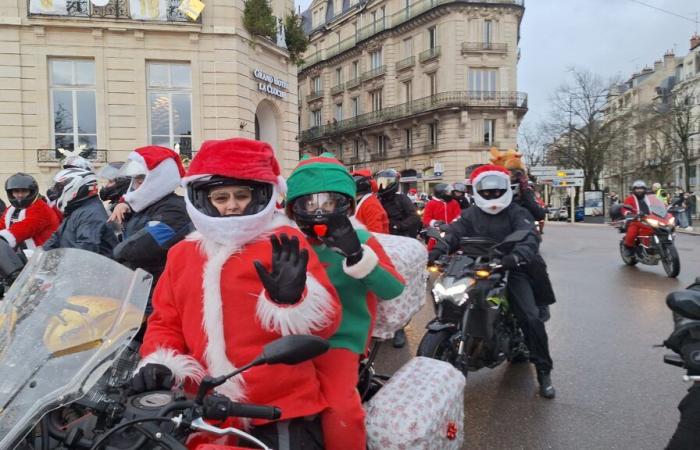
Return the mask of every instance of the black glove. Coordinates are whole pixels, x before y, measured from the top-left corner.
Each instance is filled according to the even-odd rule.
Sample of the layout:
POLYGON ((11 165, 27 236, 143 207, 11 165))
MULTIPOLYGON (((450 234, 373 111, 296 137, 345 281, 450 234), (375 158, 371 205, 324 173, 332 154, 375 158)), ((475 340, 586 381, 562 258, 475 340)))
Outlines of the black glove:
POLYGON ((450 225, 446 223, 442 222, 440 222, 439 226, 437 223, 436 225, 439 230, 443 232, 447 232, 449 229, 450 225))
POLYGON ((518 257, 512 254, 508 254, 502 258, 501 263, 504 269, 509 270, 513 270, 518 268, 518 264, 519 262, 518 257))
POLYGON ((147 364, 141 368, 131 380, 131 391, 134 393, 140 393, 149 391, 168 390, 174 385, 175 379, 171 370, 166 366, 159 364, 147 364))
POLYGON ((273 251, 271 267, 272 271, 268 272, 260 261, 255 261, 254 264, 259 277, 270 298, 276 303, 289 305, 298 303, 304 291, 307 277, 306 272, 309 255, 306 249, 300 250, 300 244, 297 237, 290 238, 285 234, 281 234, 278 238, 275 234, 270 237, 273 251))
POLYGON ((361 260, 363 252, 359 238, 348 216, 343 215, 339 215, 331 218, 328 223, 328 231, 326 235, 320 238, 325 245, 346 257, 346 262, 348 266, 352 266, 361 260))
POLYGON ((437 249, 434 249, 429 252, 428 257, 428 265, 433 265, 443 254, 443 252, 437 249))

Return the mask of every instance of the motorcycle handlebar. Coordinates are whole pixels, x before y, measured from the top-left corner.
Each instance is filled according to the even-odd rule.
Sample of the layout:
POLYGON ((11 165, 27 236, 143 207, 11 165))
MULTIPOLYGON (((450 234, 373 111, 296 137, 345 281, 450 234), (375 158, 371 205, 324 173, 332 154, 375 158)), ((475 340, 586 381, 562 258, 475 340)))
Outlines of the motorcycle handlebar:
POLYGON ((218 396, 207 396, 204 401, 203 415, 205 419, 224 420, 230 417, 234 417, 253 418, 269 420, 278 420, 281 416, 281 411, 278 407, 239 403, 233 402, 224 397, 218 396))

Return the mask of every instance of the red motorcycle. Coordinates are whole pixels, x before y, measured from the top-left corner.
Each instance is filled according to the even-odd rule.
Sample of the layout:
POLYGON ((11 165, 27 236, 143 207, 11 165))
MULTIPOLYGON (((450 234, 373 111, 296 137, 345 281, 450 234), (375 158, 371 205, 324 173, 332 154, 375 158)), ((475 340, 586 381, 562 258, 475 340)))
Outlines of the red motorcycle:
MULTIPOLYGON (((614 221, 612 225, 617 226, 621 233, 626 233, 630 222, 635 221, 641 224, 632 255, 628 255, 625 251, 624 242, 624 236, 619 245, 621 257, 624 263, 630 266, 640 263, 648 265, 657 265, 661 262, 668 277, 674 278, 680 273, 680 259, 674 243, 675 219, 667 210, 666 206, 655 195, 648 195, 647 200, 651 214, 646 215, 642 214, 628 215, 623 219, 614 221)), ((615 205, 611 211, 611 216, 616 218, 621 219, 623 210, 629 211, 633 210, 627 205, 615 205)))

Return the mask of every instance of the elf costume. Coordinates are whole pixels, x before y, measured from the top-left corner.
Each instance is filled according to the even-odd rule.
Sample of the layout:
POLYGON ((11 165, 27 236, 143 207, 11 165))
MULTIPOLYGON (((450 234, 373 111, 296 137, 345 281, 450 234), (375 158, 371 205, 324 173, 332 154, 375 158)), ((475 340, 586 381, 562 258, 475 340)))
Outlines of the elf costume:
POLYGON ((324 154, 319 157, 302 160, 288 180, 287 214, 295 219, 307 236, 340 297, 343 309, 342 321, 336 333, 330 338, 331 350, 314 360, 321 380, 321 388, 330 406, 321 416, 326 449, 333 450, 364 450, 366 445, 364 415, 357 388, 360 355, 364 354, 376 312, 377 299, 391 299, 397 297, 404 288, 403 279, 395 270, 389 258, 375 237, 366 230, 355 230, 350 226, 344 228, 348 234, 353 232, 361 245, 361 252, 356 261, 338 251, 339 245, 330 244, 337 223, 350 223, 347 214, 334 217, 328 216, 328 225, 317 223, 313 225, 300 216, 295 201, 304 202, 310 195, 318 193, 335 193, 344 195, 354 205, 356 190, 355 182, 345 167, 330 154, 324 154))
MULTIPOLYGON (((144 358, 139 367, 144 369, 149 364, 166 366, 178 382, 198 383, 204 374, 215 376, 224 375, 251 361, 261 353, 264 345, 282 336, 294 334, 314 334, 327 338, 335 332, 340 322, 340 304, 321 264, 313 251, 309 251, 306 273, 306 287, 292 304, 280 304, 272 295, 256 272, 255 261, 268 270, 273 266, 271 236, 286 236, 299 239, 301 249, 310 249, 303 235, 284 215, 276 211, 276 201, 285 185, 271 147, 266 143, 239 138, 205 142, 193 160, 183 182, 188 191, 186 198, 187 211, 197 231, 170 250, 165 268, 153 295, 154 311, 149 320, 141 351, 144 358), (196 204, 190 187, 215 177, 231 181, 250 180, 273 190, 265 205, 255 214, 218 217, 203 210, 196 204)), ((257 366, 231 379, 216 389, 231 400, 281 407, 283 420, 316 415, 328 406, 321 392, 319 376, 312 361, 292 365, 257 366)), ((266 421, 254 419, 252 425, 262 425, 266 421)))

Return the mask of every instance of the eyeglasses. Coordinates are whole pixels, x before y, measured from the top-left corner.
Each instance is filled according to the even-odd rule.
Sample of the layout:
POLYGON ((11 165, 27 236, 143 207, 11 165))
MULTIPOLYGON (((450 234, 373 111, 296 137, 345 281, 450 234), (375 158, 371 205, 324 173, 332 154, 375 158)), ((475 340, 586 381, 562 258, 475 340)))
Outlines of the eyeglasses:
POLYGON ((241 187, 236 191, 216 191, 209 193, 208 197, 212 202, 213 204, 222 205, 229 203, 232 199, 236 202, 246 202, 251 200, 252 196, 252 188, 248 187, 241 187))

